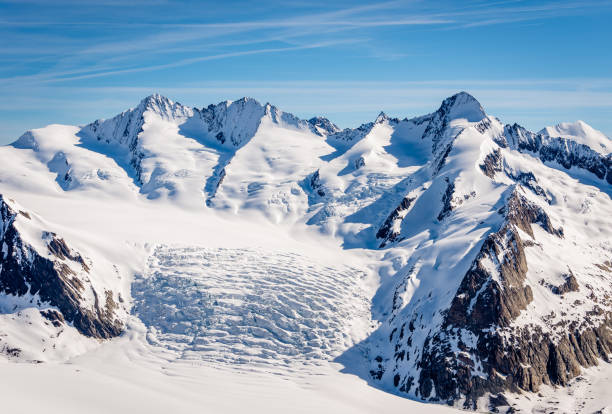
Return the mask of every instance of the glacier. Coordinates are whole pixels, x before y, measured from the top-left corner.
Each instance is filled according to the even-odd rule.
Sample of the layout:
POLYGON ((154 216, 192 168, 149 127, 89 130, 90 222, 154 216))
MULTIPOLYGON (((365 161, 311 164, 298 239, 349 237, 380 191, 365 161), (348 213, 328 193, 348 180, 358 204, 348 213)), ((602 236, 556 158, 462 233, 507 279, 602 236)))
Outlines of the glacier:
MULTIPOLYGON (((431 412, 454 409, 526 411, 549 407, 555 399, 565 401, 566 409, 602 409, 607 403, 605 394, 590 402, 579 382, 584 378, 605 383, 611 353, 612 278, 612 159, 610 139, 582 121, 561 124, 533 132, 490 116, 472 95, 463 91, 444 100, 434 113, 400 120, 381 113, 371 122, 342 130, 325 117, 302 119, 249 97, 193 109, 156 94, 116 117, 82 126, 53 125, 29 131, 0 150, 0 192, 21 224, 13 230, 41 259, 24 261, 33 273, 42 259, 56 269, 69 265, 85 287, 73 305, 113 328, 98 336, 80 326, 57 297, 40 301, 41 288, 18 293, 8 288, 8 241, 3 230, 0 281, 0 356, 9 372, 20 375, 13 362, 45 361, 42 377, 61 371, 68 381, 77 381, 65 368, 74 364, 89 372, 88 383, 96 382, 95 372, 105 372, 117 385, 132 375, 118 367, 125 360, 133 369, 178 389, 187 379, 223 394, 221 383, 244 382, 253 395, 275 388, 304 403, 300 411, 322 410, 374 412, 377 406, 431 412), (357 407, 349 401, 360 393, 375 402, 357 407), (568 390, 582 393, 575 406, 563 395, 568 390), (74 252, 92 271, 77 270, 74 252), (106 311, 97 297, 111 297, 106 311), (100 367, 101 357, 113 361, 109 367, 100 367), (37 219, 33 228, 24 214, 37 219)), ((221 413, 257 404, 255 396, 223 406, 210 393, 200 396, 188 385, 183 404, 206 401, 221 413)), ((288 410, 288 400, 280 399, 257 409, 288 410)), ((154 386, 143 379, 140 394, 154 386)), ((4 214, 2 230, 14 223, 4 214)))

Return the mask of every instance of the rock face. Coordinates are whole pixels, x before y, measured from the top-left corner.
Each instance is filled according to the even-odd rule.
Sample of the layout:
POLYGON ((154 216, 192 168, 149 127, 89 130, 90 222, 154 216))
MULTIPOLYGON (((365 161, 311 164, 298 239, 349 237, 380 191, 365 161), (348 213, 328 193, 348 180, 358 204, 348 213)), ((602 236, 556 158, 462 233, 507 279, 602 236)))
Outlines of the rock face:
POLYGON ((386 244, 398 241, 399 235, 399 230, 398 226, 415 199, 414 197, 405 197, 402 201, 387 218, 376 234, 377 239, 381 239, 382 241, 380 247, 385 247, 386 244))
POLYGON ((498 149, 487 155, 484 160, 483 164, 479 165, 484 174, 490 178, 494 178, 496 172, 502 171, 502 167, 501 163, 502 159, 500 150, 498 149))
POLYGON ((266 108, 254 99, 247 98, 243 98, 233 102, 228 101, 215 105, 211 105, 196 112, 207 132, 217 140, 219 144, 231 147, 239 147, 243 145, 252 137, 259 126, 261 119, 266 113, 266 108))
POLYGON ((33 302, 33 307, 38 303, 45 303, 57 309, 40 313, 55 324, 70 323, 82 334, 91 337, 103 339, 118 336, 123 330, 123 324, 117 313, 119 306, 115 298, 116 294, 109 290, 99 292, 88 283, 91 264, 79 253, 68 246, 64 239, 52 232, 42 231, 39 246, 35 246, 22 236, 19 226, 28 226, 33 219, 29 213, 16 209, 11 201, 4 199, 0 194, 0 243, 2 250, 0 257, 0 295, 31 296, 36 298, 33 302), (89 295, 93 296, 93 303, 89 303, 89 295), (43 246, 47 251, 39 251, 43 246))
MULTIPOLYGON (((524 390, 537 392, 541 384, 566 385, 569 380, 579 374, 581 367, 595 366, 600 358, 608 362, 612 353, 612 325, 609 293, 597 299, 582 321, 558 322, 553 332, 546 332, 536 325, 520 325, 515 322, 534 300, 534 294, 526 279, 528 268, 526 249, 533 245, 534 232, 532 226, 536 225, 552 236, 561 239, 565 236, 563 229, 553 226, 550 218, 542 208, 528 201, 522 194, 524 190, 518 184, 499 211, 504 218, 501 228, 486 238, 476 258, 465 275, 447 310, 442 312, 443 318, 439 328, 428 332, 418 355, 418 376, 401 374, 402 361, 410 359, 415 320, 401 324, 399 336, 392 333, 391 338, 395 344, 393 385, 401 392, 411 393, 422 399, 453 404, 462 399, 464 408, 476 409, 480 398, 490 394, 492 403, 503 392, 524 390)), ((549 288, 556 296, 580 291, 580 284, 570 269, 562 284, 549 288)), ((381 379, 385 370, 383 363, 372 375, 381 379)))
MULTIPOLYGON (((596 321, 587 316, 583 324, 573 323, 563 327, 563 334, 559 337, 543 331, 536 326, 517 326, 513 323, 534 299, 532 288, 525 282, 528 266, 525 250, 530 245, 520 236, 523 232, 533 237, 532 225, 537 225, 554 237, 563 238, 563 230, 552 226, 550 219, 544 211, 521 195, 520 185, 510 193, 504 207, 499 211, 505 218, 500 229, 486 238, 476 258, 463 278, 438 330, 427 334, 418 364, 420 371, 419 376, 402 375, 401 370, 395 371, 394 384, 401 392, 411 392, 423 399, 454 404, 457 400, 464 399, 463 407, 475 409, 480 398, 489 392, 495 399, 498 393, 521 389, 536 392, 541 384, 565 385, 568 380, 580 373, 580 368, 597 364, 599 357, 607 361, 612 350, 611 314, 596 306, 592 312, 599 317, 596 321)), ((399 362, 410 357, 410 346, 415 328, 415 320, 402 324, 398 339, 395 346, 395 360, 399 362)), ((562 285, 553 289, 557 295, 580 290, 575 276, 570 272, 562 285)), ((374 377, 382 377, 382 370, 377 370, 374 377)))
POLYGON ((561 165, 566 169, 574 167, 583 169, 592 173, 600 179, 605 180, 612 185, 612 154, 605 155, 598 152, 586 145, 577 142, 571 139, 540 134, 535 134, 516 124, 505 126, 505 134, 497 139, 497 143, 503 147, 509 147, 524 152, 529 152, 535 154, 544 162, 555 162, 561 165))
POLYGON ((309 118, 308 122, 314 129, 318 134, 322 136, 336 133, 340 131, 340 128, 328 119, 323 117, 314 117, 310 119, 309 118))
POLYGON ((427 127, 423 133, 423 137, 432 137, 433 149, 434 154, 440 148, 449 144, 443 139, 447 136, 446 132, 450 127, 451 121, 455 119, 465 119, 471 122, 477 122, 483 120, 486 116, 484 110, 480 104, 474 97, 467 93, 461 92, 444 100, 438 110, 432 114, 427 127))
MULTIPOLYGON (((426 341, 419 384, 420 395, 426 398, 430 397, 435 387, 437 399, 450 402, 464 395, 473 405, 485 391, 496 393, 502 390, 504 385, 499 376, 517 375, 522 369, 521 364, 529 361, 508 361, 504 356, 503 340, 499 328, 508 328, 512 322, 527 306, 533 299, 531 288, 524 283, 527 270, 527 262, 524 250, 524 244, 517 229, 533 235, 531 224, 539 224, 548 231, 559 236, 561 232, 550 227, 550 220, 542 210, 531 204, 515 190, 509 198, 502 212, 507 219, 499 231, 488 236, 471 268, 466 274, 452 302, 440 331, 426 341), (470 373, 477 367, 484 375, 473 377, 470 373), (453 352, 452 341, 457 341, 458 353, 453 352), (464 340, 468 335, 472 343, 467 345, 464 340), (470 351, 478 357, 473 361, 470 351)), ((516 381, 506 379, 508 385, 513 385, 516 381)))

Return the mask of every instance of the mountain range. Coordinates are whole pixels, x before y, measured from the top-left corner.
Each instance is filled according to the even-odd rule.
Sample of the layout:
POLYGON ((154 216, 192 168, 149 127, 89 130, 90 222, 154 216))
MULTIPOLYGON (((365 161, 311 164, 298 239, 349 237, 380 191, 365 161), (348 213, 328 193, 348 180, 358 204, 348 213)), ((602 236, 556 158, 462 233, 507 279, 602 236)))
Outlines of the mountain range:
POLYGON ((133 323, 142 323, 147 331, 146 344, 213 364, 273 366, 280 371, 314 361, 340 363, 343 371, 396 396, 476 410, 511 410, 515 395, 536 395, 546 386, 567 386, 588 367, 609 363, 612 351, 612 140, 582 121, 561 124, 534 132, 489 115, 472 95, 463 91, 444 100, 438 109, 424 116, 400 119, 381 113, 374 121, 343 130, 323 116, 305 120, 249 97, 194 109, 155 94, 113 118, 79 126, 53 125, 27 132, 11 144, 0 148, 0 358, 19 361, 68 361, 133 332, 133 323))

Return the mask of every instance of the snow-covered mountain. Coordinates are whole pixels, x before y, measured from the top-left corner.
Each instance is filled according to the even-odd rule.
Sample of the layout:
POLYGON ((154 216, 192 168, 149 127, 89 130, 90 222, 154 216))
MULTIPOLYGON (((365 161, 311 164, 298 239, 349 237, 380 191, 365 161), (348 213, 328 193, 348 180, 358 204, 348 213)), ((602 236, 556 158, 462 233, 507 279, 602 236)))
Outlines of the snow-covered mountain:
POLYGON ((93 256, 84 256, 83 251, 74 249, 62 236, 50 230, 54 227, 15 202, 0 195, 0 240, 2 248, 0 258, 0 290, 2 294, 0 302, 2 329, 9 332, 0 343, 1 352, 11 358, 17 358, 32 361, 43 361, 63 358, 87 349, 88 342, 85 338, 107 339, 118 336, 123 330, 127 312, 123 297, 130 294, 118 289, 120 276, 119 268, 103 258, 89 246, 93 256))
MULTIPOLYGON (((154 94, 118 116, 79 127, 55 125, 27 132, 11 145, 0 148, 0 187, 3 223, 0 286, 1 329, 9 324, 4 316, 27 310, 36 321, 33 328, 12 319, 4 354, 15 356, 22 347, 18 329, 42 335, 53 327, 84 337, 112 338, 138 320, 148 328, 148 343, 209 364, 284 366, 334 360, 378 388, 414 399, 480 409, 508 407, 517 392, 537 392, 549 385, 566 385, 585 368, 612 357, 612 140, 581 121, 548 127, 536 133, 490 116, 473 96, 462 92, 444 100, 435 113, 408 119, 389 118, 385 113, 357 128, 341 130, 326 118, 301 119, 249 97, 194 109, 154 94), (335 252, 328 265, 316 264, 323 245, 335 252), (278 244, 301 255, 281 255, 278 244), (259 265, 230 265, 235 259, 259 265), (244 267, 246 274, 226 280, 244 267), (341 267, 352 262, 361 264, 354 269, 341 267), (259 250, 268 244, 276 253, 259 250)), ((91 343, 82 347, 57 357, 86 352, 91 343)))

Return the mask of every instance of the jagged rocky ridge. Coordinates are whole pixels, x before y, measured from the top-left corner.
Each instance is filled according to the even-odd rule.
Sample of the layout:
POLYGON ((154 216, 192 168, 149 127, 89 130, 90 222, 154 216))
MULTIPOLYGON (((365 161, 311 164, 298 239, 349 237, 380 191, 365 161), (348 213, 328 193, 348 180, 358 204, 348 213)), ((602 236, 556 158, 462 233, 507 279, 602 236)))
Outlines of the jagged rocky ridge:
POLYGON ((0 255, 0 303, 9 295, 16 297, 30 297, 30 306, 48 305, 49 309, 41 310, 41 314, 56 326, 66 323, 74 327, 84 336, 105 339, 117 336, 123 331, 122 311, 120 309, 120 295, 110 290, 97 290, 90 281, 93 263, 78 252, 69 247, 65 240, 53 232, 41 229, 40 231, 28 231, 28 237, 24 237, 22 228, 38 228, 37 217, 17 207, 14 202, 0 195, 0 245, 2 249, 0 255), (32 241, 28 240, 32 233, 40 234, 40 240, 32 241))
POLYGON ((139 144, 139 136, 143 131, 143 126, 145 122, 145 114, 151 112, 167 120, 186 118, 193 116, 193 110, 178 103, 174 103, 166 98, 156 94, 143 99, 137 107, 124 112, 107 121, 99 120, 85 126, 81 132, 85 136, 89 135, 98 141, 118 147, 123 150, 130 166, 133 168, 136 182, 142 186, 143 183, 141 160, 146 156, 146 152, 139 144))
MULTIPOLYGON (((553 244, 571 246, 562 227, 554 225, 545 209, 557 209, 560 202, 553 196, 564 189, 544 187, 530 167, 543 171, 540 162, 563 171, 587 170, 600 180, 600 187, 605 190, 610 157, 572 139, 531 133, 520 127, 503 125, 496 119, 484 115, 482 109, 470 112, 472 120, 458 129, 451 126, 456 118, 448 115, 450 100, 446 100, 433 118, 425 121, 429 123, 421 139, 431 137, 433 154, 427 188, 416 197, 404 198, 390 214, 376 233, 383 247, 391 243, 413 252, 407 264, 399 269, 386 297, 391 304, 383 315, 383 325, 371 340, 371 377, 382 386, 420 399, 483 409, 507 404, 503 392, 537 391, 542 384, 563 385, 580 373, 581 368, 597 364, 599 360, 609 361, 612 351, 610 320, 612 309, 611 275, 601 263, 609 258, 610 240, 602 240, 600 254, 592 256, 592 263, 581 263, 580 275, 568 267, 564 274, 554 266, 530 271, 530 262, 540 265, 528 251, 538 250, 552 262, 553 244), (474 257, 469 266, 458 264, 447 269, 444 276, 438 268, 445 255, 457 254, 449 248, 420 248, 415 228, 446 232, 449 227, 469 222, 468 214, 483 217, 482 225, 489 223, 494 230, 483 238, 479 250, 473 249, 465 258, 474 257), (558 307, 556 312, 531 318, 530 313, 547 306, 540 303, 542 296, 565 296, 573 302, 558 307), (474 159, 480 158, 475 171, 454 168, 461 151, 467 152, 470 145, 474 147, 474 159), (498 192, 495 211, 486 209, 491 192, 498 192), (435 197, 439 206, 438 214, 424 211, 435 197), (419 226, 419 221, 429 217, 438 221, 438 225, 419 226), (540 272, 537 299, 533 293, 535 274, 540 272), (436 255, 433 266, 425 271, 428 255, 436 255), (569 315, 571 306, 582 308, 582 314, 569 315), (532 230, 533 225, 541 228, 548 236, 532 230), (427 283, 428 277, 442 281, 427 283), (482 401, 487 395, 492 406, 482 401)), ((597 193, 607 203, 601 214, 611 214, 610 197, 604 193, 597 193)))
POLYGON ((612 185, 612 154, 604 155, 586 145, 567 138, 549 136, 541 133, 535 134, 516 124, 505 126, 505 133, 495 141, 502 147, 510 147, 519 151, 533 153, 544 162, 556 162, 566 169, 577 168, 583 169, 592 173, 600 179, 605 180, 612 185))

